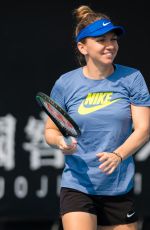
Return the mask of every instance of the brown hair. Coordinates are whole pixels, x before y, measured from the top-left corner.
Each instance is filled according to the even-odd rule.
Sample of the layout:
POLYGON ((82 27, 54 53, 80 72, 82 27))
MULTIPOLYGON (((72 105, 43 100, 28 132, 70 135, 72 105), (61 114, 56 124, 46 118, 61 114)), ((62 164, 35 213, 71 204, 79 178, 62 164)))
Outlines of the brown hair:
MULTIPOLYGON (((79 32, 88 25, 97 20, 102 19, 110 19, 107 15, 93 11, 89 6, 85 5, 81 5, 73 11, 73 16, 74 16, 76 21, 76 25, 74 31, 74 36, 76 37, 79 32)), ((78 61, 81 66, 82 66, 86 65, 84 56, 80 53, 76 46, 75 47, 75 53, 78 61)), ((85 40, 85 39, 83 39, 82 41, 84 44, 85 40)))

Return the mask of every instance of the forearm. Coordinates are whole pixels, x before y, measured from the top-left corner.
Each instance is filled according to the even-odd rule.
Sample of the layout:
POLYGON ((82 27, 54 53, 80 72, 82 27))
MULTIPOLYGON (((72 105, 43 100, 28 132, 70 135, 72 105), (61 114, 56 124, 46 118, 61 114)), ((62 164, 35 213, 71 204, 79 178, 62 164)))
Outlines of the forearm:
POLYGON ((48 145, 58 145, 58 141, 61 136, 62 138, 62 135, 58 130, 54 129, 46 129, 44 134, 46 142, 48 145))
POLYGON ((123 144, 113 151, 119 153, 123 160, 127 158, 129 156, 133 154, 149 140, 150 134, 149 130, 144 130, 139 129, 135 130, 123 144))

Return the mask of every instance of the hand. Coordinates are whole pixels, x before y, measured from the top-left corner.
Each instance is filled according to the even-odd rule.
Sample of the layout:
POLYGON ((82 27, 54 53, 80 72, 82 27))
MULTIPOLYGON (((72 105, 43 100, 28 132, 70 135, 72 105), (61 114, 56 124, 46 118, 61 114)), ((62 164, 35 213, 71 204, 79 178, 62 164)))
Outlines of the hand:
POLYGON ((61 151, 65 154, 73 154, 71 153, 75 152, 77 146, 77 142, 75 138, 71 137, 70 137, 72 141, 70 142, 72 143, 68 144, 65 142, 65 140, 63 136, 59 136, 58 139, 58 146, 60 150, 63 150, 61 151))
POLYGON ((113 153, 107 152, 102 152, 95 155, 99 158, 99 160, 101 163, 102 164, 98 167, 102 170, 101 171, 107 174, 110 174, 114 172, 114 171, 117 167, 121 161, 120 157, 119 157, 113 153))

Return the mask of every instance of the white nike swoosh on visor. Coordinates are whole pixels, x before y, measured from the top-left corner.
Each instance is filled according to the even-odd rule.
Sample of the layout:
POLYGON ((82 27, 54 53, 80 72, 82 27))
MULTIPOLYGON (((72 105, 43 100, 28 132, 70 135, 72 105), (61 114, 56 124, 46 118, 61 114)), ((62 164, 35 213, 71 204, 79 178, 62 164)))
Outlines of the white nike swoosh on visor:
POLYGON ((110 22, 104 23, 103 21, 103 26, 107 26, 106 25, 110 24, 110 22))
POLYGON ((132 217, 135 213, 136 212, 134 212, 130 214, 128 212, 127 216, 128 218, 132 217))

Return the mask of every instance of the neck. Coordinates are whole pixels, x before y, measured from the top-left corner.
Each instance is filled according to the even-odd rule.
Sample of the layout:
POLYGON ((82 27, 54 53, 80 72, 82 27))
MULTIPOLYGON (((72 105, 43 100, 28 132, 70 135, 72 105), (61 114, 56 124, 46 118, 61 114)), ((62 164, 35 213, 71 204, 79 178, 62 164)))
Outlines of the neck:
POLYGON ((92 79, 99 80, 107 78, 109 76, 114 72, 114 68, 112 64, 108 64, 110 65, 102 65, 104 66, 97 65, 99 66, 93 65, 87 65, 83 67, 83 72, 86 77, 92 79))

